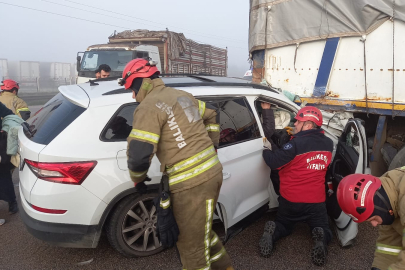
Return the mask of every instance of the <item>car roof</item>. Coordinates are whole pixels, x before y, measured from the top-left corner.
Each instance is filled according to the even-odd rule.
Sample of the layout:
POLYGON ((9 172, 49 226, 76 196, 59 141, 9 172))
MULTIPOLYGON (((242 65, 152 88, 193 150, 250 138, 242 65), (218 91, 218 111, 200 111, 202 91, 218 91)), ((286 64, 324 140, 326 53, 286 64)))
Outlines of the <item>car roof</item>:
MULTIPOLYGON (((192 74, 188 75, 171 75, 165 74, 162 79, 166 86, 186 91, 196 96, 216 96, 239 95, 250 95, 257 96, 259 95, 273 97, 295 105, 294 103, 274 89, 260 84, 256 84, 246 80, 239 78, 199 75, 192 74)), ((92 80, 86 83, 75 85, 62 86, 58 89, 64 96, 76 104, 85 107, 103 106, 115 104, 124 104, 131 100, 132 92, 123 88, 118 83, 118 78, 106 78, 104 79, 92 80)))

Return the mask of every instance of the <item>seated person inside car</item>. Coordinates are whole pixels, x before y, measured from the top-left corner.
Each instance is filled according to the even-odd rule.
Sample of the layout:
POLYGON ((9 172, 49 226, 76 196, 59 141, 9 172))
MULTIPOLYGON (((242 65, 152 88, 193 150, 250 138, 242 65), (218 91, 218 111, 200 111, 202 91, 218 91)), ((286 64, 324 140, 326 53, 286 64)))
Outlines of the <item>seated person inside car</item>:
POLYGON ((234 129, 230 128, 226 128, 220 132, 220 144, 221 146, 224 145, 236 142, 237 140, 236 136, 236 132, 234 129))

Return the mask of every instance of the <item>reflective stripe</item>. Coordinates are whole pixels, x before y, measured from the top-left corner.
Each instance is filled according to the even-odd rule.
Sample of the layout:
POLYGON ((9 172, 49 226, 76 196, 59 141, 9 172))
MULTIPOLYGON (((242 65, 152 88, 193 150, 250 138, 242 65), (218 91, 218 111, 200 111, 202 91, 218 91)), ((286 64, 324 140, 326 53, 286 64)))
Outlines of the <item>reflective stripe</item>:
POLYGON ((156 134, 149 132, 144 131, 136 129, 132 129, 132 130, 129 136, 130 137, 141 139, 152 142, 157 144, 159 140, 160 136, 156 134))
POLYGON ((214 156, 207 161, 183 173, 172 176, 169 176, 169 185, 173 185, 187 180, 201 174, 214 166, 218 163, 219 163, 219 160, 217 155, 214 156))
POLYGON ((216 261, 220 259, 226 252, 223 246, 222 248, 218 253, 211 257, 210 261, 211 263, 216 261))
POLYGON ((29 108, 19 108, 21 109, 17 109, 16 112, 19 113, 21 111, 30 111, 29 108))
POLYGON ((141 172, 137 172, 129 170, 130 176, 133 177, 134 177, 138 178, 143 176, 146 175, 147 171, 141 172))
POLYGON ((215 246, 219 239, 217 235, 215 233, 215 235, 211 240, 211 244, 210 245, 211 247, 215 246))
MULTIPOLYGON (((206 266, 206 267, 198 269, 196 270, 209 270, 212 268, 210 266, 206 266)), ((185 270, 187 269, 182 269, 185 270)))
POLYGON ((208 266, 210 266, 210 261, 211 263, 210 256, 210 238, 212 222, 213 212, 213 199, 211 199, 206 201, 206 215, 205 234, 204 240, 205 250, 205 257, 207 265, 208 266))
POLYGON ((206 103, 202 101, 198 100, 199 107, 199 111, 201 118, 203 118, 205 111, 206 107, 206 103))
POLYGON ((385 254, 392 255, 396 256, 397 255, 402 251, 402 247, 398 246, 391 246, 383 244, 377 243, 376 252, 385 254))
POLYGON ((206 149, 187 159, 174 165, 169 168, 165 171, 169 174, 176 173, 184 170, 188 168, 202 160, 204 158, 211 155, 211 154, 215 153, 215 149, 212 145, 206 149))
POLYGON ((219 124, 208 124, 210 125, 206 125, 206 130, 210 132, 218 132, 220 131, 219 124))
POLYGON ((170 207, 170 198, 169 198, 165 200, 160 202, 160 207, 164 208, 165 209, 166 209, 170 207))

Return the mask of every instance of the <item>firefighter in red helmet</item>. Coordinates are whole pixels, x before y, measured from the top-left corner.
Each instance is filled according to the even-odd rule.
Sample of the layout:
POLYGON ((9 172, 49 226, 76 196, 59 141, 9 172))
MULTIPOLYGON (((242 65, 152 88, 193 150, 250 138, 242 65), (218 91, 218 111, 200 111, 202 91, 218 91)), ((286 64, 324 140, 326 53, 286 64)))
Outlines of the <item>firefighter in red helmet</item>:
POLYGON ((331 161, 333 146, 333 142, 324 135, 324 131, 320 128, 322 124, 322 114, 318 108, 307 106, 297 111, 294 134, 291 140, 280 148, 273 151, 267 149, 263 151, 263 157, 267 165, 273 170, 279 170, 280 186, 279 207, 275 221, 268 221, 265 226, 264 233, 259 243, 261 254, 266 257, 271 254, 275 242, 281 238, 290 235, 296 222, 306 221, 311 230, 314 246, 311 251, 311 257, 314 264, 320 266, 325 264, 328 243, 333 236, 329 227, 326 206, 325 177, 327 168, 331 161))
POLYGON ((0 85, 1 85, 0 90, 1 88, 2 92, 0 96, 0 102, 1 102, 6 105, 6 107, 13 111, 13 113, 17 115, 23 119, 23 120, 27 120, 30 116, 31 113, 25 101, 18 97, 19 84, 13 80, 9 79, 5 79, 7 80, 2 81, 0 85))
POLYGON ((134 113, 132 130, 128 138, 128 147, 127 151, 130 176, 139 193, 149 192, 144 182, 149 180, 147 174, 152 157, 156 154, 161 164, 161 170, 168 176, 169 196, 160 199, 157 204, 158 221, 157 226, 161 241, 164 246, 173 246, 176 242, 184 269, 232 269, 230 258, 212 228, 213 215, 222 182, 222 166, 217 156, 215 149, 218 145, 220 128, 217 119, 216 111, 203 102, 194 98, 191 94, 165 86, 155 65, 144 59, 136 59, 129 62, 123 72, 123 77, 120 83, 133 92, 132 96, 139 104, 134 113))
POLYGON ((337 191, 337 199, 342 211, 351 216, 354 222, 360 223, 366 221, 370 222, 375 227, 379 225, 379 236, 376 243, 376 247, 372 269, 390 269, 394 270, 405 269, 405 244, 404 240, 405 226, 405 167, 401 167, 390 171, 378 178, 371 175, 357 174, 349 175, 343 178, 339 184, 337 191))

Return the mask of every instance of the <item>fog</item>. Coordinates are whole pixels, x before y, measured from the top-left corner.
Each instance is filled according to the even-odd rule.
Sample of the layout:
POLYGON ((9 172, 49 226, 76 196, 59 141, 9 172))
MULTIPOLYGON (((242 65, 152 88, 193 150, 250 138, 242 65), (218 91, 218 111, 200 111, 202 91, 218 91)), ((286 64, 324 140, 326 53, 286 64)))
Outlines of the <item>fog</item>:
POLYGON ((0 42, 0 57, 12 61, 66 62, 72 63, 76 61, 77 52, 83 51, 90 45, 108 42, 108 38, 115 30, 118 32, 130 29, 164 30, 167 28, 171 31, 184 33, 186 37, 195 41, 228 49, 228 76, 241 77, 249 67, 248 58, 248 44, 249 2, 241 0, 207 0, 203 1, 177 0, 168 1, 160 0, 150 0, 144 1, 132 0, 99 1, 95 0, 4 0, 0 2, 1 37, 0 42))

